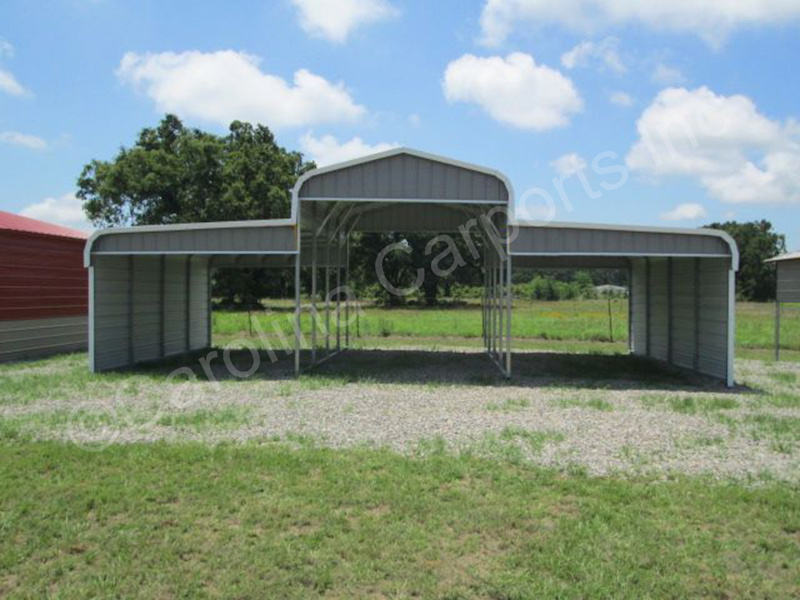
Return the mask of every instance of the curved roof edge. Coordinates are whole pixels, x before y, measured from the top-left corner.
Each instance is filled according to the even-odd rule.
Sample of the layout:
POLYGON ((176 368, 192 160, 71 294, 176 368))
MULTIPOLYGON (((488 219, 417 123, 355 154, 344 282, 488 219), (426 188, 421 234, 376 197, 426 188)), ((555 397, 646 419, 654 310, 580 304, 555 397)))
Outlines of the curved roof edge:
POLYGON ((297 223, 292 219, 270 219, 268 220, 228 221, 188 223, 160 225, 150 225, 108 228, 95 231, 87 240, 84 249, 84 267, 91 267, 91 254, 93 246, 97 239, 109 235, 132 233, 165 232, 176 231, 254 227, 268 227, 293 225, 297 223))
POLYGON ((768 263, 779 262, 795 260, 800 260, 800 251, 794 252, 782 254, 766 260, 763 262, 768 263))
POLYGON ((553 221, 549 222, 516 220, 517 226, 528 227, 542 227, 588 229, 599 229, 632 232, 701 235, 718 238, 724 241, 729 247, 731 254, 733 270, 738 272, 739 268, 740 258, 738 247, 734 239, 726 232, 722 230, 705 228, 675 228, 629 225, 602 224, 590 223, 553 221))
POLYGON ((292 219, 296 218, 300 191, 305 183, 316 176, 391 157, 405 154, 411 156, 470 170, 494 177, 502 182, 508 192, 508 205, 512 206, 514 202, 514 190, 509 178, 505 174, 498 170, 422 151, 407 147, 399 147, 368 155, 315 169, 304 174, 298 179, 292 191, 292 219))

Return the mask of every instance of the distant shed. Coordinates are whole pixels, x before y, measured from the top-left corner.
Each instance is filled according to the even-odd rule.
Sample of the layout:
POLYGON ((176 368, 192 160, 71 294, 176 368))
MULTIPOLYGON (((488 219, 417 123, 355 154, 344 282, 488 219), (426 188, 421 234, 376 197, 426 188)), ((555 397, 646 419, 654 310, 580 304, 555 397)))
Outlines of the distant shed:
POLYGON ((88 234, 0 210, 0 362, 44 356, 51 354, 86 349, 88 341, 88 277, 82 262, 83 250, 88 234))
POLYGON ((776 361, 780 359, 781 303, 800 303, 800 252, 795 252, 778 256, 766 261, 768 263, 775 263, 777 270, 776 305, 775 320, 775 353, 776 361))

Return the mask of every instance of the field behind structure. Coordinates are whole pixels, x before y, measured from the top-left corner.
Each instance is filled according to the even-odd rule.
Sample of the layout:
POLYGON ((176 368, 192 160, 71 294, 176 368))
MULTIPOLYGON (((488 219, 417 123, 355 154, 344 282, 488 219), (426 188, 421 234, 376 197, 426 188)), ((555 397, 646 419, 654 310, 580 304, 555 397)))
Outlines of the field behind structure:
MULTIPOLYGON (((247 380, 232 376, 220 353, 209 363, 213 377, 210 382, 196 356, 163 365, 103 374, 88 374, 85 353, 0 367, 0 597, 460 597, 799 597, 800 577, 800 347, 787 348, 788 362, 771 361, 771 306, 740 305, 736 389, 626 356, 627 304, 611 303, 614 343, 601 337, 608 328, 608 304, 603 301, 520 304, 515 313, 515 378, 508 382, 480 350, 480 314, 475 306, 419 310, 367 308, 354 349, 295 379, 290 357, 272 364, 264 352, 260 368, 247 380)), ((245 314, 215 314, 215 344, 259 343, 245 314)), ((229 352, 228 362, 244 372, 253 361, 245 349, 229 352)), ((797 344, 795 316, 784 319, 787 344, 797 344)), ((258 319, 284 318, 291 304, 281 302, 282 311, 258 319)))

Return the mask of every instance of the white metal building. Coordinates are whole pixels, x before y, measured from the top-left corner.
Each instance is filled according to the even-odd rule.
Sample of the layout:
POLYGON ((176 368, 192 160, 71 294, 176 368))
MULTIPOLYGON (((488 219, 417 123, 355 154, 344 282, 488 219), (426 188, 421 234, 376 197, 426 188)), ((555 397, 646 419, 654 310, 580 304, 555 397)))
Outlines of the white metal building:
MULTIPOLYGON (((409 149, 396 149, 310 172, 299 179, 292 193, 292 211, 289 220, 207 223, 110 229, 96 233, 85 246, 85 264, 90 270, 90 368, 95 371, 119 368, 211 346, 210 293, 211 270, 222 267, 295 266, 296 310, 322 310, 313 330, 308 365, 301 364, 301 352, 294 351, 296 371, 332 356, 342 348, 342 335, 322 325, 330 322, 332 297, 327 292, 348 283, 350 235, 355 231, 373 232, 409 231, 479 237, 485 250, 482 257, 485 287, 483 302, 483 338, 485 350, 507 377, 512 375, 511 299, 511 268, 621 268, 631 270, 631 351, 733 383, 735 273, 739 266, 735 242, 721 230, 671 229, 564 223, 521 223, 513 218, 514 192, 508 179, 500 172, 409 149), (311 308, 300 305, 300 268, 312 266, 311 308)), ((302 333, 295 326, 295 348, 300 348, 302 333)))

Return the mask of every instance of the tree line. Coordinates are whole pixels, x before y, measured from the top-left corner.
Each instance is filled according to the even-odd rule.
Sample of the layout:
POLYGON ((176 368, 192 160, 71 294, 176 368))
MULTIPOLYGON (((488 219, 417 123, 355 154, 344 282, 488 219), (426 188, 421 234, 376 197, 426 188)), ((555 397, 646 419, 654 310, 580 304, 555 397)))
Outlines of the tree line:
MULTIPOLYGON (((112 160, 93 160, 84 167, 77 181, 79 197, 88 218, 98 227, 283 218, 290 216, 291 190, 300 175, 316 166, 297 152, 280 147, 268 127, 234 120, 225 136, 187 127, 175 115, 166 115, 155 127, 143 129, 131 147, 122 147, 112 160)), ((430 268, 435 253, 423 252, 430 238, 407 231, 381 234, 355 234, 351 242, 351 282, 357 294, 392 305, 408 300, 388 293, 379 283, 375 269, 375 257, 388 243, 406 243, 412 252, 392 252, 383 263, 387 277, 399 287, 412 283, 419 268, 425 269, 425 279, 415 298, 426 305, 436 304, 441 298, 474 293, 482 284, 479 265, 466 248, 459 248, 466 265, 445 276, 435 275, 430 268)), ((745 223, 731 221, 707 225, 728 232, 738 244, 742 261, 736 286, 740 299, 755 301, 773 300, 775 292, 775 269, 762 261, 786 250, 785 236, 776 232, 770 222, 763 220, 745 223)), ((216 272, 213 295, 229 306, 255 305, 263 298, 287 297, 293 291, 293 271, 286 269, 226 269, 216 272)), ((606 284, 626 285, 626 274, 611 270, 579 274, 557 271, 522 272, 514 274, 515 289, 541 299, 555 299, 587 294, 588 285, 606 284)), ((309 288, 310 274, 306 268, 301 275, 305 290, 309 288)), ((454 237, 456 244, 465 244, 459 235, 454 237)), ((447 258, 439 267, 448 271, 447 258)))

